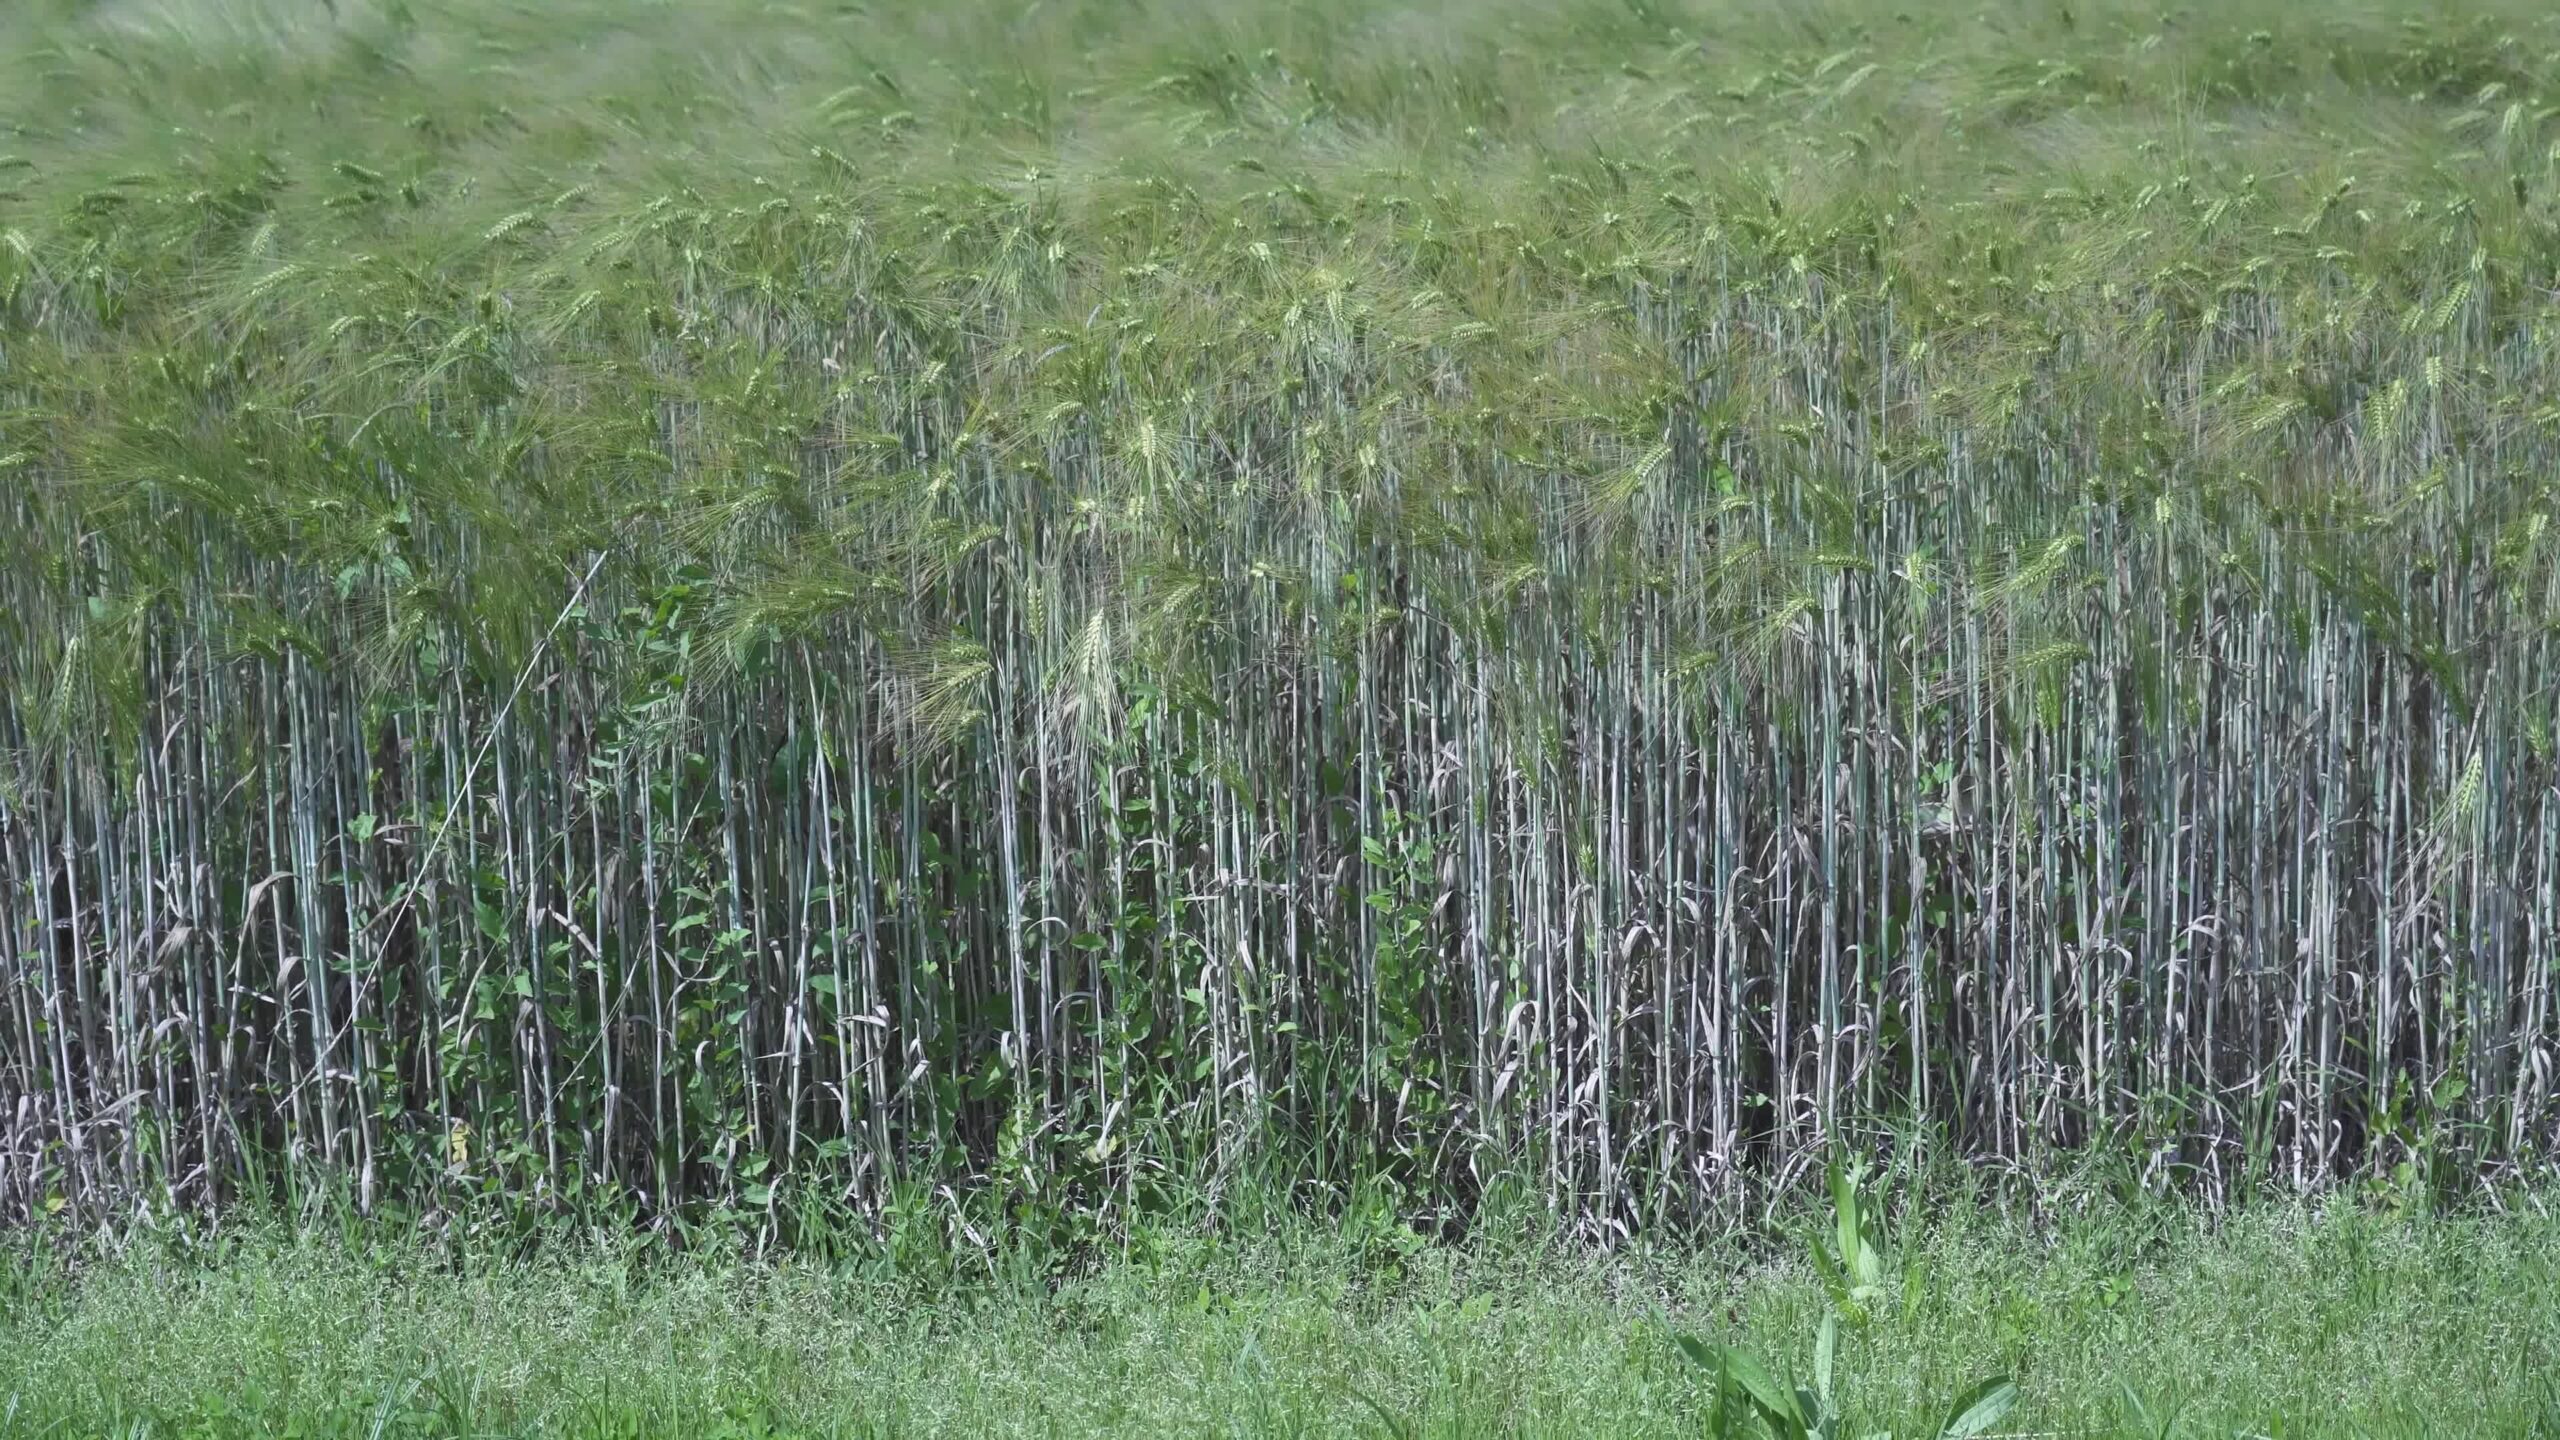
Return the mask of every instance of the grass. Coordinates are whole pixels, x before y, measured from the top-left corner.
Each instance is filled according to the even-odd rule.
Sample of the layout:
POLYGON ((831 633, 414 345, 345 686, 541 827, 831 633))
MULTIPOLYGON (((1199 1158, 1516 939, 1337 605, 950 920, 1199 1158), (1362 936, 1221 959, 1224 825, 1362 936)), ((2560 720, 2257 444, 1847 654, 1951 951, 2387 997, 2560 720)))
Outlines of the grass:
MULTIPOLYGON (((0 1329, 0 1433, 13 1436, 800 1435, 1655 1436, 1702 1433, 1713 1387, 1673 1346, 1678 1333, 1734 1342, 1802 1382, 1831 1296, 1796 1244, 1739 1235, 1670 1253, 1579 1254, 1521 1240, 1378 1253, 1306 1227, 1220 1242, 1190 1230, 1153 1230, 1086 1275, 1050 1288, 783 1260, 673 1259, 613 1240, 554 1246, 532 1261, 467 1258, 380 1234, 360 1245, 252 1227, 188 1255, 141 1243, 76 1275, 19 1276, 0 1329)), ((2535 1206, 2450 1219, 2287 1204, 2209 1219, 2190 1207, 2106 1203, 2035 1220, 1966 1204, 1907 1221, 1887 1272, 1891 1294, 1841 1340, 1837 1389, 1863 1422, 1926 1435, 1964 1383, 1995 1370, 2015 1374, 2023 1397, 1998 1434, 2138 1436, 2551 1436, 2560 1420, 2549 1376, 2560 1366, 2560 1223, 2535 1206)))

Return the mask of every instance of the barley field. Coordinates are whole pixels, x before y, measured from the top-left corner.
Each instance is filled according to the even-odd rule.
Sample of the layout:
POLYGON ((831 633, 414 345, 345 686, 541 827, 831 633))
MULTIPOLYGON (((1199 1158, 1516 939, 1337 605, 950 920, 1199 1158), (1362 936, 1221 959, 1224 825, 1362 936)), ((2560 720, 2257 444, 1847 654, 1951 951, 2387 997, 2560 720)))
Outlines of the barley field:
POLYGON ((771 1255, 930 1230, 942 1246, 1034 1245, 1072 1272, 1174 1214, 1213 1231, 1262 1215, 1463 1241, 1496 1213, 1588 1255, 1749 1228, 1871 1162, 1966 1177, 2028 1216, 2072 1176, 2219 1214, 2332 1202, 2392 1215, 2536 1209, 2560 1132, 2560 349, 2560 15, 2534 4, 1874 0, 19 0, 0 11, 0 1212, 15 1234, 128 1237, 243 1215, 487 1237, 581 1227, 771 1255))

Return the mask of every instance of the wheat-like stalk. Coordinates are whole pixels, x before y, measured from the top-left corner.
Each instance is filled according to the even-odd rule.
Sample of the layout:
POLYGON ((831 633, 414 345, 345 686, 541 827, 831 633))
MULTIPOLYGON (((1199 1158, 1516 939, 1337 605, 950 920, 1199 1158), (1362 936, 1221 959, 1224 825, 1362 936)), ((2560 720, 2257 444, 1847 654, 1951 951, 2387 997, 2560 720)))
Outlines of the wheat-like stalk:
POLYGON ((2481 85, 2540 95, 2548 18, 2484 3, 2422 36, 2359 10, 2326 29, 2248 2, 2167 29, 2137 5, 1996 26, 1928 5, 1908 46, 1848 22, 1583 4, 1442 14, 1231 3, 1215 46, 1100 5, 951 6, 842 33, 752 6, 650 11, 601 63, 563 59, 575 22, 491 4, 341 15, 344 45, 208 0, 178 29, 30 13, 0 22, 18 167, 0 277, 0 1211, 220 1202, 257 1177, 441 1207, 499 1190, 540 1205, 881 1209, 945 1185, 1094 1217, 1259 1180, 1453 1215, 1513 1184, 1594 1238, 1694 1215, 1904 1127, 1987 1164, 2117 1146, 2164 1185, 2321 1184, 2423 1156, 2457 1174, 2549 1153, 2560 860, 2551 675, 2560 674, 2546 117, 2455 123, 2481 85))

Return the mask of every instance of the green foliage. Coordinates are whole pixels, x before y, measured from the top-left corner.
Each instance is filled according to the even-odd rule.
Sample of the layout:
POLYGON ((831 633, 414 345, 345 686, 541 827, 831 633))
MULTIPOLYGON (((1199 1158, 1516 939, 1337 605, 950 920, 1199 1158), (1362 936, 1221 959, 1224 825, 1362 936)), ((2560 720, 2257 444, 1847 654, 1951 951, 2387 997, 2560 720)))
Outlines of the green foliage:
MULTIPOLYGON (((1836 1247, 1817 1235, 1808 1249, 1833 1306, 1821 1319, 1814 1347, 1811 1386, 1783 1387, 1762 1363, 1743 1350, 1682 1334, 1674 1337, 1679 1349, 1694 1364, 1716 1376, 1708 1431, 1720 1438, 1759 1432, 1781 1440, 1890 1440, 1891 1432, 1859 1428, 1833 1386, 1844 1317, 1862 1329, 1871 1318, 1867 1307, 1883 1294, 1884 1244, 1880 1211, 1836 1157, 1827 1174, 1836 1247)), ((1993 1376, 1975 1382, 1953 1401, 1941 1426, 1920 1434, 1940 1440, 1965 1440, 1987 1434, 2016 1405, 2020 1392, 2008 1376, 1993 1376)))
MULTIPOLYGON (((1761 1432, 1781 1440, 1841 1440, 1845 1437, 1888 1440, 1892 1432, 1860 1429, 1842 1413, 1833 1391, 1833 1368, 1839 1334, 1837 1319, 1826 1315, 1816 1343, 1813 1386, 1786 1389, 1758 1361, 1734 1347, 1712 1345, 1687 1336, 1678 1337, 1684 1354, 1700 1367, 1715 1374, 1716 1399, 1708 1423, 1709 1433, 1720 1438, 1761 1432)), ((1942 1425, 1921 1434, 1941 1440, 1966 1440, 1987 1434, 2016 1405, 2017 1388, 2007 1377, 1991 1377, 1972 1386, 1954 1401, 1942 1425)))
POLYGON ((1837 1312, 1856 1326, 1866 1323, 1870 1307, 1887 1297, 1885 1278, 1887 1263, 1880 1212, 1861 1191, 1860 1176, 1835 1156, 1827 1165, 1826 1180, 1834 1218, 1832 1239, 1814 1235, 1808 1247, 1813 1263, 1829 1289, 1837 1312))

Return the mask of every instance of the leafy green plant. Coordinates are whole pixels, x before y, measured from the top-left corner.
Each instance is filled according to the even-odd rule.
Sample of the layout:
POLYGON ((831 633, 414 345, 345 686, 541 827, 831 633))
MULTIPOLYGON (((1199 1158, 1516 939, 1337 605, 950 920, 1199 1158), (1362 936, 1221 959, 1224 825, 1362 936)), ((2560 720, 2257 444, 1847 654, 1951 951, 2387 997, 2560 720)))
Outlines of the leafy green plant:
MULTIPOLYGON (((1890 1432, 1856 1428, 1833 1386, 1844 1321, 1863 1328, 1872 1316, 1872 1307, 1886 1295, 1887 1245, 1881 1205, 1866 1187, 1863 1163, 1846 1163, 1836 1153, 1827 1165, 1826 1179, 1833 1219, 1828 1234, 1813 1234, 1808 1249, 1834 1309, 1818 1324, 1809 1386, 1782 1386, 1764 1364, 1746 1352, 1683 1334, 1674 1341, 1693 1364, 1716 1374, 1711 1430, 1718 1437, 1751 1433, 1752 1425, 1780 1440, 1889 1440, 1890 1432)), ((1975 1383, 1953 1402, 1935 1440, 1963 1440, 1985 1434, 2015 1403, 2018 1391, 2008 1376, 1992 1376, 1975 1383)))
MULTIPOLYGON (((1763 1363, 1739 1349, 1683 1335, 1675 1339, 1692 1364, 1715 1375, 1715 1397, 1709 1420, 1710 1433, 1720 1438, 1758 1433, 1780 1440, 1890 1440, 1892 1431, 1861 1428, 1846 1411, 1833 1386, 1840 1331, 1837 1317, 1825 1316, 1815 1341, 1811 1386, 1782 1386, 1763 1363)), ((1985 1435, 2015 1404, 2018 1390, 2008 1377, 1996 1375, 1977 1382, 1954 1400, 1943 1423, 1923 1435, 1942 1440, 1964 1440, 1985 1435)))
POLYGON ((1874 1306, 1891 1296, 1886 1283, 1888 1260, 1880 1208, 1863 1189, 1863 1173, 1846 1167, 1836 1154, 1826 1165, 1826 1187, 1834 1218, 1828 1237, 1818 1232, 1809 1238, 1808 1251, 1840 1315, 1854 1325, 1867 1324, 1874 1306))

